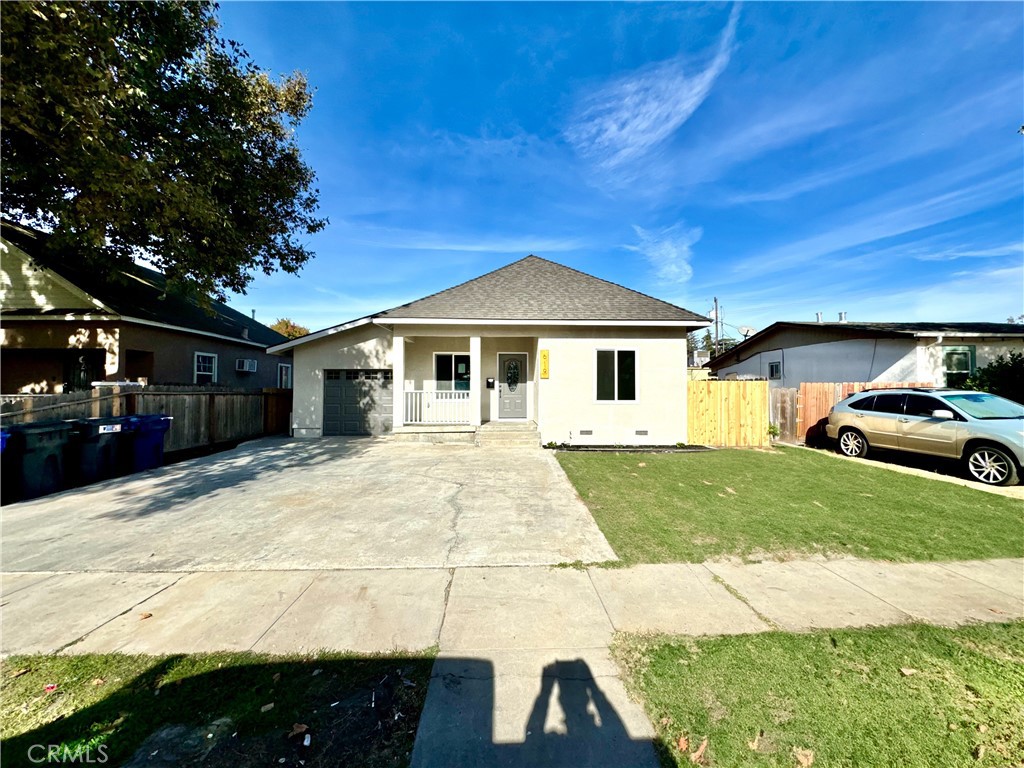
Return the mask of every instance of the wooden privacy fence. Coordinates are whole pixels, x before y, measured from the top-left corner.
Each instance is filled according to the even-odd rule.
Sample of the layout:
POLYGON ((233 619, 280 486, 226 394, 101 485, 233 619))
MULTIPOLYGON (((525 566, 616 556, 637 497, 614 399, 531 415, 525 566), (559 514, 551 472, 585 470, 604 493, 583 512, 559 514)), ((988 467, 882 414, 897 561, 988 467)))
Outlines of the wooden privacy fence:
POLYGON ((868 389, 873 390, 912 387, 929 387, 934 385, 930 383, 908 382, 804 382, 797 388, 772 388, 771 393, 771 422, 779 427, 781 441, 794 442, 806 439, 808 430, 827 417, 830 410, 836 403, 854 393, 868 389))
POLYGON ((687 381, 688 407, 688 444, 724 447, 765 447, 771 443, 768 432, 769 420, 769 387, 767 381, 687 381))
POLYGON ((150 414, 162 414, 174 417, 163 447, 166 452, 192 449, 272 434, 288 434, 292 390, 280 389, 246 390, 229 390, 210 387, 187 387, 155 386, 127 389, 114 386, 58 395, 34 396, 4 396, 0 408, 0 420, 4 425, 54 420, 150 414))

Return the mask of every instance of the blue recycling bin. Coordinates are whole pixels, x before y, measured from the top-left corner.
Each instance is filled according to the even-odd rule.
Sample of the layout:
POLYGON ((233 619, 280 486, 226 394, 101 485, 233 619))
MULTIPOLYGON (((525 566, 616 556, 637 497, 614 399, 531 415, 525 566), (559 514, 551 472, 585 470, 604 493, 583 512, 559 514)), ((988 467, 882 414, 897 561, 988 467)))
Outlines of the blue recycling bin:
POLYGON ((98 417, 100 418, 81 419, 71 422, 75 438, 73 444, 75 456, 73 482, 78 485, 86 485, 125 474, 130 470, 130 458, 129 431, 127 427, 128 417, 98 417))
POLYGON ((24 448, 24 438, 14 429, 3 428, 0 432, 0 503, 7 504, 21 499, 22 481, 21 477, 24 448))
POLYGON ((166 433, 170 428, 173 417, 163 415, 146 414, 129 417, 126 426, 132 438, 132 443, 128 458, 130 471, 137 472, 160 467, 164 461, 164 441, 166 433))
POLYGON ((64 421, 41 422, 13 425, 7 428, 8 435, 3 445, 2 456, 2 499, 4 503, 25 499, 31 499, 68 488, 66 453, 72 432, 72 425, 64 421))

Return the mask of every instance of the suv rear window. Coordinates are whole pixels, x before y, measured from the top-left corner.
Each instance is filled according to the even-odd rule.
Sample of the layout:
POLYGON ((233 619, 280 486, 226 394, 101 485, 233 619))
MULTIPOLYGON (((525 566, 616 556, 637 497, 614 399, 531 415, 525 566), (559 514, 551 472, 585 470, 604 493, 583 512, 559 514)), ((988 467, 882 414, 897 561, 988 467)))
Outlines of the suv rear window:
POLYGON ((899 414, 903 412, 903 406, 904 394, 879 394, 875 396, 875 400, 871 410, 877 412, 899 414))
POLYGON ((849 407, 856 410, 869 411, 873 409, 873 404, 875 397, 873 394, 866 397, 854 400, 849 405, 849 407))

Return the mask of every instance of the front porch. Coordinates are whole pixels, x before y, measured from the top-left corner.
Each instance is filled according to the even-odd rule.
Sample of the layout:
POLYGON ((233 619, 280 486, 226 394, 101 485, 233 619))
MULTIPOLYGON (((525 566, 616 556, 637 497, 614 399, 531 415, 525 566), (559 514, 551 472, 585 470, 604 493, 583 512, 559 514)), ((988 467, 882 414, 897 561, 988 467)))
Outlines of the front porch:
POLYGON ((476 433, 476 428, 492 423, 531 424, 536 431, 537 406, 536 337, 508 336, 440 336, 433 327, 428 335, 398 335, 397 330, 392 342, 393 399, 392 428, 395 435, 417 435, 428 441, 438 441, 436 435, 451 436, 439 441, 460 441, 455 436, 476 433))

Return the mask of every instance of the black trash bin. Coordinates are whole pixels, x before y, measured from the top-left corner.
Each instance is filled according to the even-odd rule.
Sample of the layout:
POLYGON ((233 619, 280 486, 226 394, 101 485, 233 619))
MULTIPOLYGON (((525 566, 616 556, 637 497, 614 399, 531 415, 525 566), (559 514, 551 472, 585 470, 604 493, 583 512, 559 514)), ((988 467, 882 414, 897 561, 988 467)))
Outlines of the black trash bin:
POLYGON ((9 435, 3 448, 3 502, 7 503, 21 499, 31 499, 61 490, 68 487, 65 456, 73 426, 64 420, 43 422, 14 425, 8 428, 9 435))
POLYGON ((164 438, 171 425, 172 417, 164 415, 143 414, 130 417, 125 425, 132 437, 132 444, 129 454, 130 472, 138 472, 163 466, 164 454, 164 438))
POLYGON ((130 458, 129 431, 127 427, 128 417, 100 417, 72 421, 75 434, 74 447, 76 453, 74 482, 79 485, 85 485, 122 475, 130 471, 130 458))

